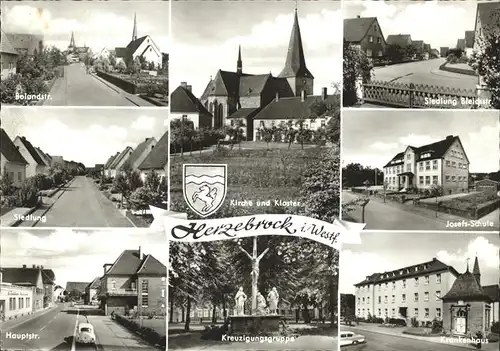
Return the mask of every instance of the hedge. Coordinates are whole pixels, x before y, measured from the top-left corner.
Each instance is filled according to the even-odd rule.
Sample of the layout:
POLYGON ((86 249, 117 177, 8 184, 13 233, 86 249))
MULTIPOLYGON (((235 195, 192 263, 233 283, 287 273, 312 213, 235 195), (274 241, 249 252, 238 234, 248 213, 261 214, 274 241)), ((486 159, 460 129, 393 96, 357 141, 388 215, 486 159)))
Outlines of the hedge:
POLYGON ((162 336, 154 330, 150 328, 146 327, 142 327, 135 321, 115 314, 114 316, 116 321, 130 331, 137 334, 144 340, 150 344, 158 347, 163 350, 166 350, 166 336, 162 336))

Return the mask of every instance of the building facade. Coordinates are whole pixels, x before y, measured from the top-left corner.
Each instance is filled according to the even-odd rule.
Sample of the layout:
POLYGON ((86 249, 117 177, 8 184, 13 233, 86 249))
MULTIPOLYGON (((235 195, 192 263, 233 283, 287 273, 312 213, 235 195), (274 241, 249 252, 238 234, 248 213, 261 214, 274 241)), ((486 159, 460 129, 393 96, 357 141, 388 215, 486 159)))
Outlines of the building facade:
POLYGON ((446 194, 462 192, 468 191, 469 185, 469 161, 466 154, 459 137, 450 135, 445 139, 435 143, 418 147, 408 146, 405 151, 399 153, 390 160, 384 167, 384 180, 388 190, 397 191, 405 191, 415 188, 421 190, 430 189, 434 186, 441 186, 446 194))
POLYGON ((11 319, 30 314, 33 312, 33 290, 31 287, 14 285, 3 281, 2 275, 2 271, 0 268, 0 322, 11 319))
POLYGON ((376 17, 363 18, 359 16, 356 18, 344 19, 344 40, 351 44, 359 47, 361 51, 365 53, 367 57, 374 58, 381 58, 385 56, 387 44, 377 19, 376 17))
POLYGON ((127 146, 113 161, 110 166, 110 176, 114 178, 121 169, 124 164, 125 166, 125 164, 133 152, 135 150, 129 146, 127 146))
POLYGON ((23 183, 26 178, 26 167, 28 163, 21 154, 16 145, 12 141, 4 129, 0 129, 0 175, 2 176, 7 175, 12 182, 13 186, 19 186, 23 183))
POLYGON ((458 274, 455 269, 434 258, 430 261, 389 272, 379 273, 367 276, 365 280, 355 285, 355 313, 358 318, 369 318, 370 316, 384 319, 389 318, 404 319, 409 326, 412 318, 416 318, 419 324, 443 318, 443 305, 441 299, 451 288, 458 274))
POLYGON ((173 120, 182 120, 186 122, 186 127, 189 125, 192 129, 205 128, 212 128, 213 122, 213 116, 201 102, 201 101, 192 94, 192 85, 187 85, 187 82, 181 82, 181 85, 174 90, 171 95, 171 101, 169 118, 173 120))
POLYGON ((2 29, 1 33, 0 52, 1 74, 1 78, 4 79, 8 78, 11 75, 16 73, 16 67, 18 55, 19 55, 5 33, 4 33, 2 29))
MULTIPOLYGON (((46 289, 43 280, 42 267, 34 265, 30 268, 25 265, 21 267, 2 267, 2 276, 3 282, 8 283, 14 286, 29 288, 32 292, 24 297, 29 297, 29 302, 31 305, 31 313, 36 312, 46 307, 44 303, 48 298, 46 298, 46 289)), ((19 306, 19 302, 17 302, 17 307, 19 306)))
POLYGON ((26 167, 26 177, 32 177, 38 174, 43 174, 48 172, 48 167, 33 146, 25 137, 21 137, 17 136, 13 141, 16 146, 23 157, 28 163, 26 167))
POLYGON ((158 141, 153 149, 145 158, 138 168, 141 173, 141 178, 144 182, 147 176, 147 175, 153 171, 159 176, 161 181, 165 180, 168 173, 168 166, 169 138, 169 133, 167 130, 163 135, 158 141))

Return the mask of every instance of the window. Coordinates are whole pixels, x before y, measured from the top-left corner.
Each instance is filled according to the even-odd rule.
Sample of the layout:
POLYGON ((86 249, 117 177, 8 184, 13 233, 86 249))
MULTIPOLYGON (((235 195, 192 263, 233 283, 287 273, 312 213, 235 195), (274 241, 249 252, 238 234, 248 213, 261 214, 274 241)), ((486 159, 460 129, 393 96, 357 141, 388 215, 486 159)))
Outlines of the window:
POLYGON ((394 303, 395 303, 395 295, 392 295, 392 297, 391 302, 394 303))
POLYGON ((456 181, 456 176, 452 176, 452 181, 456 181))
POLYGON ((418 308, 415 308, 414 311, 414 317, 418 317, 418 312, 419 314, 418 308))
POLYGON ((417 277, 415 277, 414 281, 414 285, 417 286, 419 286, 419 278, 417 277))
POLYGON ((452 167, 456 168, 456 162, 454 161, 452 161, 452 167))
POLYGON ((384 298, 384 303, 387 304, 388 302, 388 298, 387 294, 384 298))
POLYGON ((18 172, 18 181, 22 181, 22 172, 18 172))
POLYGON ((30 307, 31 305, 30 297, 26 297, 26 307, 30 307))
POLYGON ((429 308, 425 308, 424 311, 425 316, 424 314, 425 319, 426 318, 429 318, 429 308))
POLYGON ((112 287, 110 288, 115 289, 116 289, 116 284, 115 280, 111 280, 113 281, 110 283, 112 283, 112 287))
POLYGON ((381 296, 378 296, 378 302, 380 305, 381 301, 381 296))
POLYGON ((426 170, 430 170, 430 161, 426 161, 425 164, 425 168, 426 170))
POLYGON ((141 302, 141 306, 144 307, 148 307, 148 295, 142 295, 141 302))
POLYGON ((411 158, 411 154, 407 154, 406 158, 408 159, 406 160, 410 160, 411 158))
POLYGON ((385 290, 388 290, 388 283, 385 283, 385 290))
POLYGON ((384 312, 386 319, 388 316, 388 309, 385 309, 384 312))
POLYGON ((419 297, 418 293, 414 293, 414 302, 418 302, 419 301, 419 297))
POLYGON ((161 297, 164 298, 165 298, 165 289, 161 289, 161 297))
POLYGON ((9 298, 9 310, 11 310, 11 311, 16 309, 16 301, 14 297, 13 298, 9 298))
POLYGON ((143 280, 141 284, 141 288, 142 294, 148 294, 148 288, 149 288, 148 284, 148 280, 143 280))
POLYGON ((366 55, 369 57, 372 57, 373 53, 372 55, 372 50, 371 49, 367 49, 366 51, 366 55))
POLYGON ((403 279, 402 283, 402 287, 405 288, 406 288, 406 279, 403 279))
POLYGON ((423 185, 424 183, 424 177, 423 176, 419 176, 419 184, 423 185))
POLYGON ((378 54, 379 57, 383 56, 383 52, 380 50, 379 49, 378 54))
POLYGON ((370 302, 370 297, 367 297, 367 304, 371 303, 370 302))
MULTIPOLYGON (((363 305, 365 303, 365 299, 363 296, 362 301, 363 305)), ((358 300, 359 300, 359 299, 358 298, 358 300)), ((359 304, 359 301, 358 302, 359 304)))
POLYGON ((395 290, 396 288, 396 282, 392 282, 392 289, 395 290))
POLYGON ((424 292, 424 301, 427 301, 425 302, 429 301, 429 292, 424 292))
POLYGON ((378 284, 378 291, 382 290, 381 289, 381 284, 378 284))
POLYGON ((381 313, 381 309, 378 309, 378 315, 380 318, 382 314, 381 313))
POLYGON ((441 318, 441 308, 436 308, 436 318, 441 318))
POLYGON ((358 314, 359 316, 361 312, 359 308, 358 310, 358 314))
POLYGON ((429 277, 427 274, 424 278, 424 282, 426 286, 427 285, 429 284, 429 277))
POLYGON ((425 184, 428 185, 430 184, 430 176, 426 176, 425 179, 425 184))
POLYGON ((451 167, 451 162, 448 160, 446 160, 446 165, 447 167, 451 167))
POLYGON ((448 175, 446 175, 446 180, 448 183, 451 179, 452 178, 448 175))
POLYGON ((402 302, 405 303, 406 301, 406 294, 402 294, 402 302))
POLYGON ((436 283, 439 284, 441 283, 441 274, 436 274, 436 283))
POLYGON ((439 301, 441 296, 441 291, 436 291, 435 295, 436 293, 436 301, 439 301))
POLYGON ((369 38, 369 42, 372 43, 374 38, 372 38, 374 37, 370 35, 369 38))
POLYGON ((432 179, 432 183, 437 185, 438 183, 438 176, 433 176, 432 179))
POLYGON ((418 163, 419 167, 419 171, 422 172, 424 169, 424 163, 422 162, 420 162, 418 163))
POLYGON ((433 160, 432 168, 433 170, 437 170, 438 168, 438 164, 437 160, 433 160))

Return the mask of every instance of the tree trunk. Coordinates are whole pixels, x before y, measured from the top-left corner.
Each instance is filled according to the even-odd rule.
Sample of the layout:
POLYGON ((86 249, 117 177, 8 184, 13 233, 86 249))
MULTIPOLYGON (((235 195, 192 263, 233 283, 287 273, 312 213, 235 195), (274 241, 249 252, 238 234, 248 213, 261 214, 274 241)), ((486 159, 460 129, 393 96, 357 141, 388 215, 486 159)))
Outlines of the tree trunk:
POLYGON ((226 320, 227 316, 226 299, 225 294, 223 294, 222 299, 223 313, 224 321, 226 320))
POLYGON ((188 297, 187 299, 186 314, 186 318, 185 322, 184 331, 188 332, 190 330, 190 326, 191 318, 190 320, 191 304, 191 297, 188 297))
POLYGON ((300 318, 300 307, 297 307, 296 310, 296 322, 298 325, 300 318))
POLYGON ((190 156, 192 156, 193 143, 191 140, 190 145, 190 156))
POLYGON ((216 312, 216 306, 217 305, 213 304, 212 315, 212 322, 214 325, 217 321, 216 312))
POLYGON ((170 310, 169 323, 173 323, 174 304, 174 298, 172 292, 169 296, 170 304, 170 310))
POLYGON ((185 321, 185 308, 183 304, 181 304, 181 323, 184 323, 185 321))

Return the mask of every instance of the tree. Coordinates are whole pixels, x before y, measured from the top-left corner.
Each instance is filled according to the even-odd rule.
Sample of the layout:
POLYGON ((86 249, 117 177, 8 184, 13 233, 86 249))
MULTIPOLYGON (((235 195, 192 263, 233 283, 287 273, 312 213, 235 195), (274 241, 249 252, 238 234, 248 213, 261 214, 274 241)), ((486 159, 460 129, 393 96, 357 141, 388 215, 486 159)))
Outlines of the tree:
POLYGON ((110 65, 113 69, 114 68, 117 66, 116 54, 114 53, 110 53, 108 58, 109 60, 110 65))
POLYGON ((386 55, 390 61, 392 63, 396 63, 400 62, 404 60, 406 54, 404 48, 399 45, 395 44, 392 44, 387 46, 386 51, 386 55))
POLYGON ((263 135, 263 139, 267 144, 267 148, 269 151, 269 144, 273 139, 273 134, 272 129, 268 128, 262 128, 261 131, 263 135))
POLYGON ((120 60, 116 65, 116 69, 117 69, 119 73, 124 73, 127 69, 127 67, 124 61, 122 60, 120 60))
POLYGON ((297 132, 293 127, 289 126, 286 131, 285 133, 287 141, 288 141, 288 149, 290 149, 292 144, 295 140, 296 138, 297 132))
POLYGON ((129 204, 131 194, 138 188, 142 186, 142 181, 139 173, 131 168, 130 164, 126 162, 121 168, 113 181, 113 187, 116 191, 122 195, 122 202, 124 198, 129 204))
POLYGON ((358 101, 357 92, 357 87, 358 81, 360 78, 362 83, 370 82, 373 67, 372 63, 368 58, 365 53, 348 42, 344 40, 343 51, 343 106, 347 107, 355 105, 358 101))

